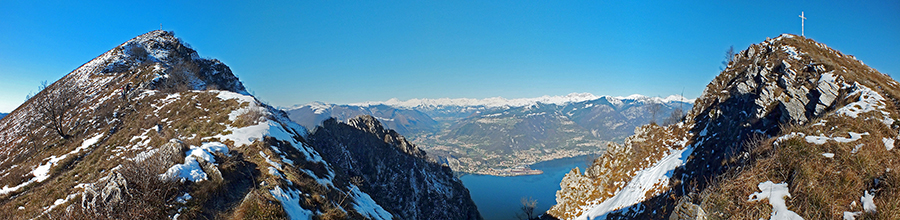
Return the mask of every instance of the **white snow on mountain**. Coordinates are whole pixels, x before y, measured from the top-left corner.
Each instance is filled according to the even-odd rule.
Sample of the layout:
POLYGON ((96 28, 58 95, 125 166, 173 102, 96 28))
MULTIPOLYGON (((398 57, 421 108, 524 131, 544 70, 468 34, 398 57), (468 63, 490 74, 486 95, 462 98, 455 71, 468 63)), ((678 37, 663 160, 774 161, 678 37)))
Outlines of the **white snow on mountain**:
POLYGON ((787 183, 780 183, 776 184, 771 181, 767 181, 757 184, 760 192, 756 192, 750 195, 747 202, 753 202, 767 199, 769 204, 772 206, 772 211, 770 220, 803 220, 803 218, 796 213, 788 209, 784 197, 791 197, 787 183))
POLYGON ((0 188, 0 196, 17 190, 32 183, 37 182, 42 182, 50 177, 50 169, 60 161, 71 155, 76 154, 94 144, 103 136, 103 132, 91 138, 85 139, 82 144, 82 146, 77 148, 70 152, 59 156, 51 156, 45 160, 49 162, 37 166, 31 173, 34 177, 27 181, 16 186, 12 186, 6 185, 0 188))
POLYGON ((671 95, 664 98, 660 97, 654 97, 646 96, 638 94, 634 94, 624 97, 614 97, 615 99, 624 100, 647 101, 651 101, 660 103, 679 102, 684 102, 693 104, 695 99, 689 99, 680 95, 671 95))
POLYGON ((350 194, 354 199, 353 207, 361 214, 362 214, 373 220, 388 220, 393 219, 393 215, 375 202, 369 195, 361 191, 356 185, 350 185, 350 194))
POLYGON ((693 145, 685 146, 687 139, 679 142, 678 146, 674 146, 669 150, 668 154, 657 162, 652 166, 637 172, 629 183, 622 189, 616 192, 614 196, 596 205, 590 204, 582 208, 586 211, 575 219, 579 220, 584 220, 605 219, 610 212, 631 206, 640 206, 640 202, 646 200, 649 192, 655 188, 667 185, 676 168, 683 165, 695 148, 693 145))
POLYGON ((183 164, 177 164, 169 168, 164 174, 160 174, 160 178, 173 179, 185 179, 194 182, 205 180, 207 180, 208 175, 201 169, 200 161, 212 163, 216 162, 212 154, 216 152, 221 152, 226 154, 230 151, 226 145, 219 142, 206 142, 199 147, 193 146, 186 152, 186 156, 183 164))
MULTIPOLYGON (((490 107, 519 107, 537 104, 537 103, 561 105, 571 103, 589 101, 605 98, 613 104, 620 104, 624 101, 641 101, 645 102, 650 101, 662 103, 675 102, 680 102, 693 103, 695 99, 689 99, 679 95, 671 95, 665 98, 659 97, 652 97, 636 94, 624 97, 599 96, 589 93, 571 93, 564 96, 550 96, 546 95, 534 98, 525 98, 509 99, 501 97, 494 97, 481 99, 467 98, 410 99, 405 101, 394 98, 384 101, 370 101, 347 104, 353 106, 362 106, 385 105, 402 108, 412 109, 421 108, 445 106, 450 106, 473 107, 477 106, 490 107)), ((318 102, 312 102, 306 104, 294 106, 288 109, 295 109, 308 106, 315 110, 317 114, 324 111, 333 106, 333 104, 318 102)))
POLYGON ((452 98, 424 99, 412 99, 404 101, 395 98, 385 101, 372 101, 360 103, 355 103, 349 104, 359 106, 382 105, 410 108, 414 108, 438 106, 471 106, 502 107, 504 106, 517 107, 540 103, 551 104, 563 104, 573 102, 578 102, 598 99, 604 97, 595 95, 588 93, 572 93, 565 96, 543 96, 535 98, 530 98, 508 99, 501 97, 494 97, 482 99, 464 98, 452 98))

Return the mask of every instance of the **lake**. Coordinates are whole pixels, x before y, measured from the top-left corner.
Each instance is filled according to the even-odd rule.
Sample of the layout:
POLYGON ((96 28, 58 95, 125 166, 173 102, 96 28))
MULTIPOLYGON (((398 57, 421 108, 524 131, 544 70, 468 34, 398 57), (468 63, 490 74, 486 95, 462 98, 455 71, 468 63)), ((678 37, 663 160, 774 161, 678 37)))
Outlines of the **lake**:
POLYGON ((560 188, 559 184, 563 177, 575 167, 579 167, 582 172, 589 162, 596 158, 596 155, 590 155, 542 162, 529 166, 533 169, 538 169, 545 172, 539 175, 533 175, 506 177, 483 175, 465 175, 460 177, 464 185, 469 189, 471 197, 476 204, 481 215, 487 220, 508 220, 517 219, 516 214, 520 212, 521 204, 521 198, 531 198, 537 201, 536 213, 543 213, 556 203, 555 194, 560 188))

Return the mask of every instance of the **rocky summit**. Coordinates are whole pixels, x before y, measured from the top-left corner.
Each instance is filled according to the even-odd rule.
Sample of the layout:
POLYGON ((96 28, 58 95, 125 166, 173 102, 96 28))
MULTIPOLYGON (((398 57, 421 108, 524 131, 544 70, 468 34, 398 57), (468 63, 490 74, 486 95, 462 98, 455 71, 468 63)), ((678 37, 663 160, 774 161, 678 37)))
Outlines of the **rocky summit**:
POLYGON ((312 137, 305 128, 289 120, 285 113, 261 102, 249 94, 228 66, 215 59, 204 59, 170 31, 151 31, 124 43, 83 65, 52 84, 44 85, 41 91, 0 121, 0 211, 0 219, 270 219, 432 219, 436 218, 479 219, 479 214, 465 189, 447 168, 426 160, 423 153, 396 134, 366 120, 350 125, 330 125, 312 137), (356 135, 329 139, 326 131, 356 135))
POLYGON ((710 83, 682 122, 665 127, 653 125, 639 127, 623 144, 610 146, 609 151, 583 171, 575 169, 564 177, 557 193, 557 203, 544 218, 573 219, 764 219, 772 218, 839 219, 857 218, 900 219, 900 172, 900 153, 894 148, 900 129, 898 105, 900 100, 900 84, 851 56, 804 37, 785 34, 754 45, 736 54, 726 69, 710 83))

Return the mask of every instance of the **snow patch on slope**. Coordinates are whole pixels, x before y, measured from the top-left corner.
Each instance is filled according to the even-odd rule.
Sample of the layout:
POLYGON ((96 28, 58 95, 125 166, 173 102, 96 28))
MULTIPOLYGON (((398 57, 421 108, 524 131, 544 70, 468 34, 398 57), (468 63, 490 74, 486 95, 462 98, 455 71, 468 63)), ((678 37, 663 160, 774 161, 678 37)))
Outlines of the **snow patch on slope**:
POLYGON ((861 202, 863 203, 863 207, 866 212, 876 212, 877 208, 874 202, 874 194, 870 194, 869 191, 865 191, 863 197, 861 197, 861 202))
POLYGON ((676 167, 682 166, 694 149, 693 145, 679 150, 674 149, 670 149, 669 154, 652 166, 643 170, 637 172, 629 183, 612 197, 597 205, 591 205, 581 208, 588 210, 575 219, 580 220, 605 219, 606 214, 619 209, 637 204, 645 200, 648 192, 658 186, 666 186, 676 167))
POLYGON ((850 136, 849 138, 841 137, 836 137, 814 136, 806 136, 805 138, 806 142, 815 144, 820 145, 825 144, 827 141, 832 140, 838 142, 845 143, 852 142, 858 140, 864 135, 869 135, 868 131, 864 133, 848 132, 850 136))
POLYGON ((850 103, 841 108, 836 111, 836 114, 841 114, 856 118, 860 116, 861 114, 874 111, 879 111, 883 117, 881 121, 889 127, 895 121, 890 118, 890 113, 886 111, 885 98, 877 92, 869 88, 858 83, 854 82, 853 89, 855 90, 847 96, 853 96, 858 95, 860 96, 858 101, 850 103))
POLYGON ((312 211, 305 209, 300 206, 300 191, 291 189, 286 190, 286 191, 279 186, 276 185, 274 189, 270 190, 270 193, 277 199, 281 202, 282 206, 290 219, 295 220, 303 220, 312 219, 313 215, 312 211))
POLYGON ((796 48, 792 46, 786 45, 784 45, 783 44, 782 49, 791 56, 789 57, 792 58, 796 60, 801 60, 800 54, 796 48))
POLYGON ((889 151, 893 149, 894 147, 895 140, 892 138, 882 138, 882 140, 886 149, 887 150, 889 151))
POLYGON ((350 185, 350 193, 354 199, 353 208, 359 213, 372 219, 379 220, 389 220, 393 219, 393 216, 379 205, 367 194, 363 192, 357 187, 354 185, 350 185))
POLYGON ((186 154, 184 163, 174 165, 167 170, 164 174, 160 174, 160 178, 167 179, 173 179, 186 180, 194 182, 202 181, 208 179, 207 174, 202 169, 199 161, 205 161, 211 163, 216 163, 212 153, 221 152, 227 154, 229 150, 227 146, 219 142, 209 142, 207 143, 203 143, 201 147, 191 146, 189 151, 186 154))
POLYGON ((787 183, 774 184, 771 180, 758 184, 759 192, 755 192, 749 196, 748 202, 759 201, 765 199, 767 199, 773 210, 770 219, 773 220, 802 220, 803 218, 793 211, 788 210, 784 197, 791 197, 787 183))
POLYGON ((59 156, 51 156, 43 160, 47 160, 47 163, 42 164, 38 166, 30 173, 35 176, 31 179, 16 186, 10 187, 6 185, 0 189, 0 195, 4 195, 11 192, 18 190, 20 188, 28 185, 35 182, 42 182, 50 177, 50 169, 60 161, 68 157, 69 155, 78 153, 97 143, 104 133, 99 134, 94 136, 83 141, 82 145, 71 151, 63 155, 59 156))
POLYGON ((249 95, 242 94, 229 91, 219 90, 210 90, 210 92, 216 92, 218 93, 217 97, 223 101, 233 99, 237 100, 240 103, 252 103, 256 101, 256 100, 253 96, 249 95))
MULTIPOLYGON (((301 137, 308 135, 306 129, 283 116, 274 114, 268 110, 265 106, 260 104, 256 99, 251 96, 227 91, 216 91, 219 93, 217 97, 223 100, 235 99, 242 103, 250 103, 247 107, 237 109, 229 113, 229 120, 236 120, 237 116, 249 111, 252 108, 259 108, 265 116, 264 121, 254 125, 237 128, 226 125, 225 132, 232 132, 229 134, 219 134, 212 137, 223 141, 230 140, 234 142, 234 146, 238 147, 251 144, 255 141, 262 141, 266 136, 280 141, 287 142, 304 155, 307 160, 312 163, 322 163, 327 164, 319 154, 309 146, 298 140, 298 136, 301 137)), ((317 175, 310 170, 301 168, 298 169, 307 174, 318 182, 321 186, 334 186, 332 180, 335 174, 329 166, 326 166, 327 173, 322 176, 317 175)), ((269 173, 276 176, 282 176, 283 169, 281 165, 272 160, 262 152, 260 153, 274 169, 268 169, 269 173)), ((294 163, 290 160, 285 160, 280 150, 276 146, 271 146, 271 150, 278 156, 283 157, 282 162, 289 163, 294 163)))

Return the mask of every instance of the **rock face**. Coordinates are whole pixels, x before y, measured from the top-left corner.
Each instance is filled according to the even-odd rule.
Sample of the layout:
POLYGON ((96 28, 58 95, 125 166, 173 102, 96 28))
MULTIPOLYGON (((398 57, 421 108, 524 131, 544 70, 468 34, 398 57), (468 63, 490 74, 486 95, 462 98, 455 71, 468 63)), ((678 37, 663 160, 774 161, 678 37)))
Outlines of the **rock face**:
POLYGON ((448 216, 477 219, 479 215, 466 190, 447 168, 426 161, 424 153, 393 132, 382 131, 380 126, 362 123, 371 127, 342 138, 371 142, 374 132, 383 145, 372 145, 380 150, 353 156, 353 168, 365 168, 364 172, 347 172, 346 163, 330 151, 326 154, 318 151, 351 142, 317 142, 325 147, 312 146, 307 140, 309 134, 306 129, 288 119, 287 114, 259 101, 249 94, 227 66, 216 60, 199 58, 198 54, 170 32, 154 31, 129 40, 87 63, 55 82, 0 120, 0 211, 0 219, 42 219, 62 216, 68 219, 338 219, 407 219, 399 216, 448 216), (397 183, 392 177, 414 180, 405 184, 397 183), (394 198, 417 199, 419 203, 409 203, 394 198))
POLYGON ((674 210, 668 220, 704 220, 708 219, 707 214, 699 205, 694 204, 687 200, 683 199, 676 205, 674 210))
POLYGON ((694 204, 677 202, 691 192, 699 194, 724 173, 754 163, 748 156, 758 140, 770 143, 787 129, 811 127, 813 122, 826 123, 825 117, 844 117, 862 112, 872 111, 884 115, 871 118, 888 129, 897 130, 891 126, 896 110, 877 110, 896 101, 898 84, 888 76, 880 73, 849 56, 806 38, 787 34, 755 45, 735 55, 733 62, 708 85, 683 122, 669 127, 647 126, 637 129, 634 136, 628 138, 623 146, 617 146, 598 160, 582 174, 576 170, 566 176, 561 183, 562 188, 557 194, 557 204, 548 213, 559 219, 628 218, 669 218, 673 209, 678 211, 677 216, 698 212, 694 204), (840 109, 857 100, 870 100, 873 107, 863 107, 870 104, 851 105, 848 110, 840 109))
POLYGON ((449 167, 437 163, 427 157, 425 152, 409 142, 395 131, 385 129, 373 116, 361 116, 351 119, 346 123, 338 122, 333 118, 326 121, 309 136, 309 141, 334 168, 337 174, 356 179, 360 188, 369 193, 375 201, 384 206, 399 219, 482 219, 468 192, 459 179, 455 177, 449 167))

